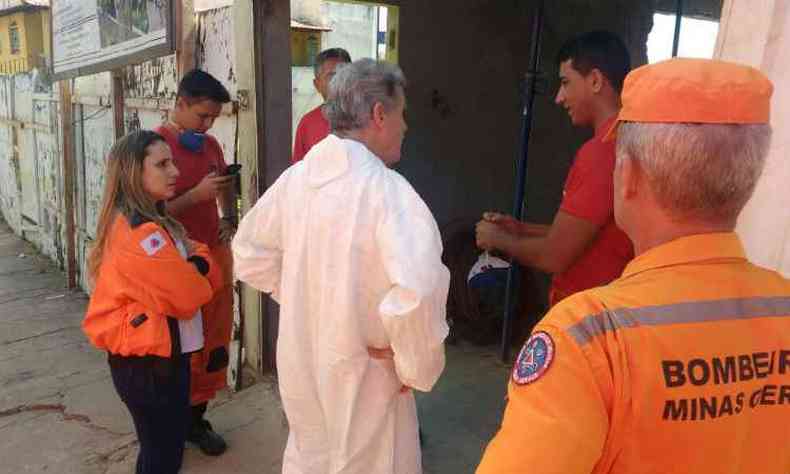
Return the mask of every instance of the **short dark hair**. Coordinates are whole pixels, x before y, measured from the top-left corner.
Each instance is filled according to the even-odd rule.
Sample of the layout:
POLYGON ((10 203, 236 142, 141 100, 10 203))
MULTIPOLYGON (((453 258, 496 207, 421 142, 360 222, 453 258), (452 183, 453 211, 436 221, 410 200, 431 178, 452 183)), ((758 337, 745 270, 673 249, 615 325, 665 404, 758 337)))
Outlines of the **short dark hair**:
POLYGON ((631 68, 629 52, 624 42, 616 34, 606 31, 591 31, 580 35, 568 41, 561 47, 556 60, 558 65, 569 60, 576 71, 585 76, 593 69, 598 69, 603 74, 618 93, 622 91, 624 80, 631 68))
POLYGON ((230 95, 227 89, 214 77, 210 74, 199 69, 193 69, 185 74, 179 83, 177 96, 189 99, 209 99, 222 104, 227 103, 231 101, 230 95))
POLYGON ((328 60, 334 59, 346 63, 351 63, 352 61, 349 52, 342 48, 331 48, 323 51, 316 56, 314 66, 314 72, 317 77, 319 75, 322 65, 328 60))

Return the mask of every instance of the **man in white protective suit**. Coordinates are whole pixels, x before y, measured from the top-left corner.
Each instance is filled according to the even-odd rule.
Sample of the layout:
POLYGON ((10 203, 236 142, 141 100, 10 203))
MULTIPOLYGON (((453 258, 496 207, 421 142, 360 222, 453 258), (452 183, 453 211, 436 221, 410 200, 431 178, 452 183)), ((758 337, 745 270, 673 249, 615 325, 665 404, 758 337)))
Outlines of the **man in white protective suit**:
POLYGON ((325 111, 333 133, 310 149, 304 160, 286 170, 243 219, 233 242, 237 278, 270 295, 281 305, 277 354, 280 393, 290 428, 283 464, 283 474, 417 474, 422 473, 416 405, 411 389, 429 392, 444 369, 444 340, 448 333, 445 312, 450 275, 441 260, 442 242, 436 223, 425 203, 403 177, 388 167, 399 161, 404 134, 405 78, 398 66, 365 59, 340 68, 332 81, 325 111))

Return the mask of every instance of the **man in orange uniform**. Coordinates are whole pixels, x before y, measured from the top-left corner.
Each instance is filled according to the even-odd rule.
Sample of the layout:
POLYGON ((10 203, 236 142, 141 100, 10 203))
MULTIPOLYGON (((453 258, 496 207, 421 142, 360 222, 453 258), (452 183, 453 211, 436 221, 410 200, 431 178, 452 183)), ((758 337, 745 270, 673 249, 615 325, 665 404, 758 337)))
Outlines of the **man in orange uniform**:
MULTIPOLYGON (((324 103, 303 116, 299 123, 297 129, 291 163, 299 162, 315 144, 326 138, 330 131, 329 124, 322 111, 324 103)), ((327 100, 329 84, 334 76, 338 65, 351 63, 350 54, 343 48, 332 48, 322 51, 316 58, 314 68, 315 77, 314 86, 324 100, 327 100)))
POLYGON ((603 136, 613 122, 621 106, 620 95, 624 79, 630 68, 629 53, 621 40, 611 32, 597 31, 582 34, 563 45, 557 57, 560 70, 560 87, 555 102, 567 110, 574 126, 594 129, 595 135, 580 148, 567 178, 562 202, 551 226, 521 223, 508 216, 487 212, 477 226, 477 245, 484 250, 497 250, 515 258, 522 264, 554 274, 549 300, 550 306, 576 292, 606 284, 620 276, 624 267, 633 256, 632 244, 614 222, 612 174, 615 162, 614 144, 602 142, 603 136))
POLYGON ((758 71, 749 67, 713 60, 676 59, 637 69, 626 78, 617 126, 617 164, 614 177, 615 220, 634 242, 636 257, 625 269, 623 276, 609 285, 576 294, 559 303, 541 320, 516 360, 509 389, 509 401, 500 431, 487 448, 477 474, 550 473, 577 474, 602 473, 666 473, 787 474, 790 470, 790 282, 778 274, 749 263, 734 229, 739 213, 751 195, 762 170, 770 141, 769 109, 772 84, 758 71))
POLYGON ((223 454, 227 445, 204 418, 208 403, 225 386, 228 361, 228 347, 232 331, 233 315, 232 256, 228 245, 237 225, 235 203, 234 176, 225 176, 226 168, 222 149, 217 140, 207 133, 221 112, 222 105, 230 101, 229 93, 223 85, 211 75, 200 70, 193 70, 185 75, 180 82, 176 105, 169 122, 155 130, 164 137, 172 151, 174 161, 180 172, 176 187, 176 197, 167 203, 168 211, 183 224, 191 238, 208 246, 213 260, 222 268, 225 286, 217 291, 213 300, 202 308, 205 340, 204 350, 192 355, 191 396, 192 418, 187 440, 197 444, 204 453, 211 455, 223 454), (222 209, 222 219, 217 213, 222 209))

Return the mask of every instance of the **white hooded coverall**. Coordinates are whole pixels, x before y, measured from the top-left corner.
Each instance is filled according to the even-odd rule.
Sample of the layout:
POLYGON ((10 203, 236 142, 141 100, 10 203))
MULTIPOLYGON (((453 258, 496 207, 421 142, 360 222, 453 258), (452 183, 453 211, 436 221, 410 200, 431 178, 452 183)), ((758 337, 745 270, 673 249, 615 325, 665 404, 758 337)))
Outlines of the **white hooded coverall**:
POLYGON ((420 474, 421 466, 416 405, 411 391, 400 393, 402 385, 429 392, 445 366, 443 341, 448 333, 445 314, 450 275, 441 260, 442 242, 435 220, 421 198, 401 175, 390 169, 360 142, 331 135, 311 149, 304 160, 287 169, 243 219, 232 244, 237 278, 268 294, 281 304, 277 354, 280 394, 291 429, 283 461, 283 474, 420 474), (393 348, 393 360, 372 359, 366 348, 393 348))

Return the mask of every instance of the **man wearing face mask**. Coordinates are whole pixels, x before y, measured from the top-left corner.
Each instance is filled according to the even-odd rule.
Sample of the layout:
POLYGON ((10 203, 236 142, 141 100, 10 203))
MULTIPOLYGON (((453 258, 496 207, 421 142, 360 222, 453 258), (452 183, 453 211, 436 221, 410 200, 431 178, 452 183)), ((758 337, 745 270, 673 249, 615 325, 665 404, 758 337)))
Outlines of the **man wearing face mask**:
MULTIPOLYGON (((315 144, 326 138, 330 130, 329 123, 322 111, 325 104, 321 104, 303 116, 297 128, 292 159, 293 163, 300 161, 315 144)), ((338 65, 351 63, 350 54, 343 48, 332 48, 322 51, 316 58, 314 68, 315 75, 314 86, 324 100, 327 100, 329 84, 334 75, 338 65)))
POLYGON ((167 141, 180 174, 176 186, 176 196, 167 203, 167 211, 179 220, 186 229, 190 238, 209 246, 213 260, 222 267, 225 286, 217 291, 213 300, 202 308, 205 342, 204 349, 191 355, 192 368, 190 396, 192 415, 187 439, 198 445, 205 454, 217 456, 225 451, 226 443, 204 418, 208 403, 225 386, 228 361, 228 347, 231 336, 233 317, 232 256, 228 246, 238 224, 235 204, 234 175, 228 175, 222 149, 218 141, 207 133, 221 112, 223 103, 230 102, 230 95, 224 86, 208 73, 196 69, 187 73, 179 84, 176 104, 168 122, 155 130, 167 141))

